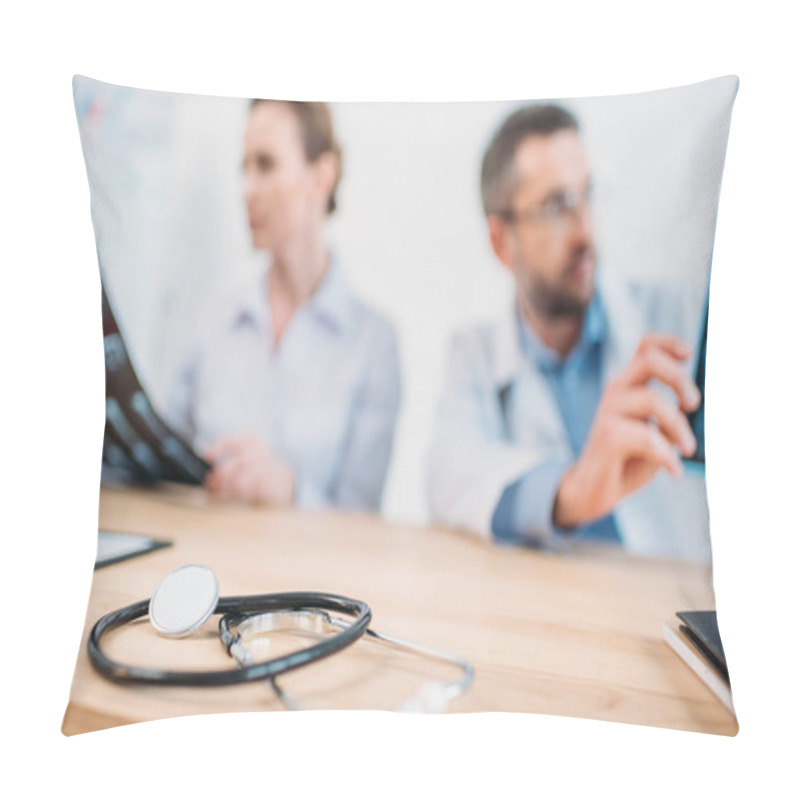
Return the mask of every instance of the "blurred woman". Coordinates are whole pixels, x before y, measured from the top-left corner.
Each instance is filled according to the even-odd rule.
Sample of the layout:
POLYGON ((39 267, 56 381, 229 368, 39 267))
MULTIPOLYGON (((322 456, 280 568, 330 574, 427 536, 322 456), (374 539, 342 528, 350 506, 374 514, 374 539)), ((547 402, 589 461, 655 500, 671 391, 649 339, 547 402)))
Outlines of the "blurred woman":
POLYGON ((217 497, 278 505, 337 506, 378 510, 390 458, 400 395, 400 372, 395 333, 389 322, 358 299, 347 284, 342 268, 327 246, 324 235, 325 219, 336 209, 336 191, 341 173, 341 153, 333 131, 331 113, 327 104, 255 100, 251 104, 244 145, 244 197, 254 248, 266 251, 265 268, 252 288, 223 308, 177 379, 167 415, 212 465, 205 487, 217 497))

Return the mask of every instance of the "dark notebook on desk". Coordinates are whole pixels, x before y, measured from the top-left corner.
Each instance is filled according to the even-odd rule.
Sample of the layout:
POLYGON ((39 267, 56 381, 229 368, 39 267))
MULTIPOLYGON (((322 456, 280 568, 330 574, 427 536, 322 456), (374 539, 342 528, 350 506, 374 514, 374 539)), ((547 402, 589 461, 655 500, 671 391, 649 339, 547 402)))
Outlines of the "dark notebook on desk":
POLYGON ((664 623, 662 632, 665 641, 673 650, 715 694, 731 712, 735 713, 733 704, 728 671, 717 623, 716 611, 685 611, 676 614, 682 625, 664 623))
POLYGON ((685 624, 680 626, 680 630, 697 646, 710 662, 719 672, 724 679, 729 682, 729 678, 726 661, 717 623, 716 611, 692 611, 690 612, 678 612, 677 616, 685 624))

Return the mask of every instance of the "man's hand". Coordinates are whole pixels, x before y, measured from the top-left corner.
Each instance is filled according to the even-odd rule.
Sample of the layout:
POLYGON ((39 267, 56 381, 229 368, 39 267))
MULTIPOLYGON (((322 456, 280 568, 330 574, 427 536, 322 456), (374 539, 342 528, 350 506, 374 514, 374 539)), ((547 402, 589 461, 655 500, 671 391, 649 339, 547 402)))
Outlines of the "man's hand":
POLYGON ((552 519, 558 527, 569 528, 585 524, 609 514, 620 500, 648 483, 661 467, 676 476, 681 474, 682 466, 678 453, 688 457, 695 451, 697 444, 684 413, 696 409, 700 401, 700 392, 681 365, 690 355, 688 348, 675 337, 651 334, 643 338, 628 368, 616 379, 609 384, 604 392, 584 449, 578 460, 565 474, 557 492, 552 519), (680 409, 648 384, 654 379, 671 388, 678 397, 680 409))
POLYGON ((213 495, 222 499, 233 499, 256 503, 264 502, 273 505, 288 505, 293 502, 294 490, 294 477, 291 469, 274 455, 261 438, 253 433, 219 440, 207 453, 206 458, 213 465, 205 480, 205 488, 213 495))

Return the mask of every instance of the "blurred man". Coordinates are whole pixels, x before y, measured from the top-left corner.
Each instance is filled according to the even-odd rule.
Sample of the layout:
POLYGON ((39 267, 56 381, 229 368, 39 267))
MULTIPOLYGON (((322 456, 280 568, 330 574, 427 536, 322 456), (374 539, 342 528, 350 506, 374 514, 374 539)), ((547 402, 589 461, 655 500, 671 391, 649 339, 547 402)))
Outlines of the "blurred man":
POLYGON ((682 480, 682 458, 691 455, 697 446, 685 414, 696 408, 701 395, 689 376, 690 355, 699 325, 700 305, 666 294, 662 287, 634 287, 598 270, 590 211, 591 177, 575 117, 557 105, 522 108, 505 121, 485 152, 481 177, 482 198, 493 252, 515 281, 515 303, 509 314, 495 325, 482 327, 457 335, 451 349, 444 393, 439 406, 430 463, 429 492, 434 520, 500 539, 548 545, 580 540, 599 540, 621 544, 633 552, 700 559, 709 557, 704 482, 682 480), (678 520, 678 506, 687 506, 695 528, 678 520))

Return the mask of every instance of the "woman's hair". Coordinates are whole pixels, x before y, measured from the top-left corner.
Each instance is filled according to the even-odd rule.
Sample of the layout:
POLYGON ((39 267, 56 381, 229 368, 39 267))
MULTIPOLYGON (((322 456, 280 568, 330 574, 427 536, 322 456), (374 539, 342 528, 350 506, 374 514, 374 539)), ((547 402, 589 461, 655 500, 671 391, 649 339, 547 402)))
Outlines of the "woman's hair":
POLYGON ((299 124, 305 156, 309 162, 314 162, 324 153, 331 153, 336 158, 336 179, 327 204, 327 214, 333 213, 336 208, 336 192, 341 178, 342 166, 341 148, 334 134, 331 110, 328 103, 257 99, 251 100, 250 109, 261 103, 269 102, 283 104, 293 112, 299 124))

